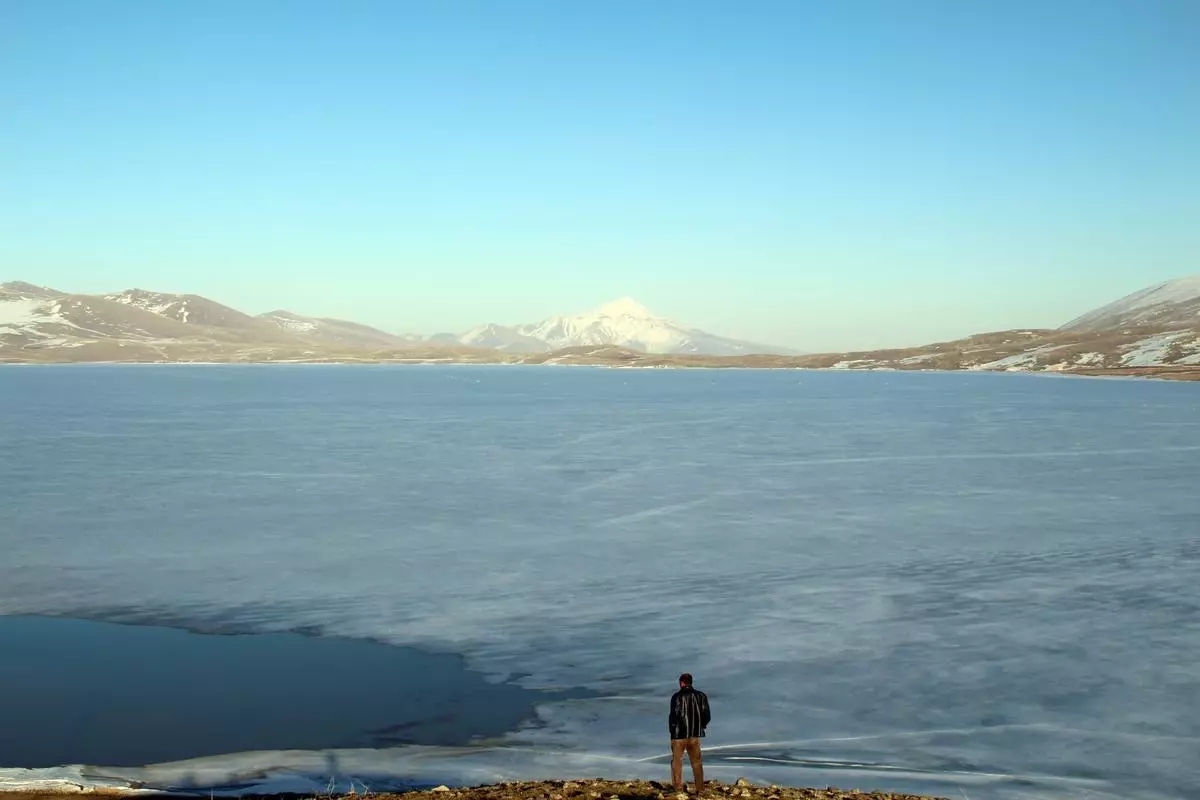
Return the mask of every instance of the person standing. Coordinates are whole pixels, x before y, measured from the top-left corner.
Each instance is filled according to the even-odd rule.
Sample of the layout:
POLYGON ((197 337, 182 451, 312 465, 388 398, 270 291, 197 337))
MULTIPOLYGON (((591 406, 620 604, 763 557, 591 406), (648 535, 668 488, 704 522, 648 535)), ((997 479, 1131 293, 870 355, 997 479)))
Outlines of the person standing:
POLYGON ((673 787, 681 793, 686 788, 682 778, 682 758, 684 751, 688 753, 697 795, 704 791, 704 782, 700 738, 705 736, 705 730, 711 719, 711 715, 707 695, 693 687, 693 677, 689 672, 679 676, 679 690, 671 697, 669 720, 672 759, 671 763, 673 787))

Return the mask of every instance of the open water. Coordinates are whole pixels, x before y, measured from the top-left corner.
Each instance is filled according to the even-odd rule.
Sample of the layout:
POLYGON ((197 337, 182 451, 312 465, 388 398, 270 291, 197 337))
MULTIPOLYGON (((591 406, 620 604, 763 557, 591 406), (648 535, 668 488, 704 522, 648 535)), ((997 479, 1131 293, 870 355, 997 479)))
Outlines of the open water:
POLYGON ((966 798, 1200 798, 1200 385, 987 374, 620 370, 549 367, 190 366, 18 367, 0 368, 0 616, 0 707, 0 784, 64 775, 80 782, 227 788, 482 781, 533 776, 665 776, 666 702, 679 671, 692 671, 714 707, 705 760, 716 778, 917 791, 966 798), (170 682, 206 663, 228 679, 205 685, 203 707, 170 716, 170 682), (135 766, 165 736, 175 736, 167 764, 135 766), (148 663, 160 664, 153 692, 130 686, 148 663), (124 710, 154 724, 103 725, 124 710), (121 754, 106 759, 103 739, 120 732, 121 754), (251 716, 258 739, 232 735, 251 716), (211 716, 204 738, 185 735, 211 716))

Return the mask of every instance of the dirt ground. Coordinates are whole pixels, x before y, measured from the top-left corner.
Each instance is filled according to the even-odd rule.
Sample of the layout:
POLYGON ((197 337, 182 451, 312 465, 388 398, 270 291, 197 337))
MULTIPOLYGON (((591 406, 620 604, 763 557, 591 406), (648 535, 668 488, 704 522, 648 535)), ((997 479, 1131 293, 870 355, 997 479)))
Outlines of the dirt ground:
MULTIPOLYGON (((696 795, 690 783, 686 793, 677 793, 669 784, 653 781, 618 781, 595 779, 570 781, 516 782, 466 788, 439 787, 429 790, 400 793, 358 794, 335 796, 317 796, 311 800, 694 800, 699 797, 708 800, 938 800, 934 798, 887 792, 860 792, 854 789, 822 788, 807 788, 753 785, 740 779, 733 785, 709 780, 702 795, 696 795)), ((1 800, 61 800, 81 793, 13 791, 0 793, 1 800)), ((298 800, 298 795, 245 795, 256 800, 298 800)), ((102 790, 82 794, 112 797, 118 792, 102 790)))

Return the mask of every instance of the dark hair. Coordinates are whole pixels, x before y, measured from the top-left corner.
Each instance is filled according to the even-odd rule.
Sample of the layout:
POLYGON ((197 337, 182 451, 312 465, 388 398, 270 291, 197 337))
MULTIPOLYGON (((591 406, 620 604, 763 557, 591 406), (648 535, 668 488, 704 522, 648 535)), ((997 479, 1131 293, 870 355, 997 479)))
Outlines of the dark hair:
POLYGON ((679 682, 685 686, 691 687, 693 683, 693 676, 689 673, 682 673, 679 678, 679 682))

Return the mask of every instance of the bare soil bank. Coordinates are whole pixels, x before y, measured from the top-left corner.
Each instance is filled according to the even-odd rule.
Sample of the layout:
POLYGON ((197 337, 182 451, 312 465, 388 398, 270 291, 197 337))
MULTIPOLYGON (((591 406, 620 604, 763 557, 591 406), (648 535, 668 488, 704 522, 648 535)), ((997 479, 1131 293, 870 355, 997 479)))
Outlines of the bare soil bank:
MULTIPOLYGON (((408 793, 402 796, 407 800, 515 800, 632 800, 672 800, 695 796, 689 782, 687 795, 676 793, 669 783, 646 781, 581 780, 508 783, 481 787, 447 790, 443 787, 427 792, 408 793)), ((739 778, 737 784, 725 784, 708 780, 703 797, 718 800, 733 798, 752 800, 932 800, 912 795, 878 792, 867 793, 830 787, 825 789, 769 786, 755 786, 739 778)), ((690 775, 685 766, 685 777, 690 775)), ((391 795, 398 800, 401 795, 391 795)))

